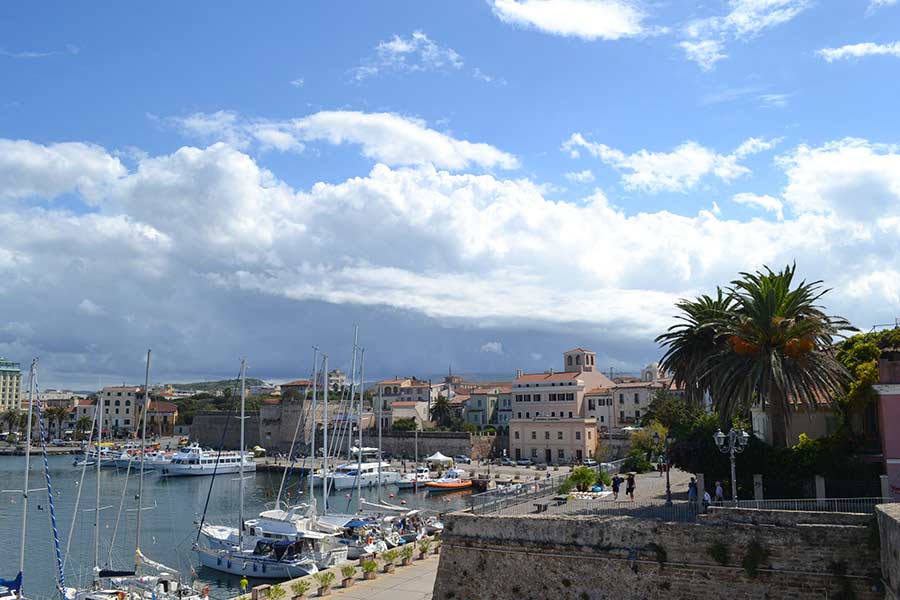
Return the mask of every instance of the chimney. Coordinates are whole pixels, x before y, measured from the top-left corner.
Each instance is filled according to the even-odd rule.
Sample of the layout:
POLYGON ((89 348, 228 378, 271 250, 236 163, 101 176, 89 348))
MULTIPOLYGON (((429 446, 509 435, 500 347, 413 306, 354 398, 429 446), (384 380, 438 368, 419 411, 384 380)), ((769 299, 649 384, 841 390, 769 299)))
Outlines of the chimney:
POLYGON ((551 367, 549 370, 549 374, 552 375, 554 374, 554 368, 551 367))
POLYGON ((517 369, 516 372, 516 379, 523 377, 524 373, 523 369, 517 369))

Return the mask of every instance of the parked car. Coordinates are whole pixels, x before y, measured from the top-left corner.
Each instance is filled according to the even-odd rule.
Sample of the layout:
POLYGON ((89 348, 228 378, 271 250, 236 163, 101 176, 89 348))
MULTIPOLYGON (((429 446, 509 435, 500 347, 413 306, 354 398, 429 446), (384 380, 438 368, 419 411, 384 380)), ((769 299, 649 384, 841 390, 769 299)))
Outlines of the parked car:
POLYGON ((516 462, 512 459, 508 457, 503 457, 499 459, 498 464, 501 466, 515 466, 516 462))
POLYGON ((529 466, 533 464, 531 459, 527 458, 521 458, 516 461, 516 465, 523 466, 529 466))
POLYGON ((467 464, 471 464, 472 460, 468 457, 463 455, 459 455, 454 457, 454 461, 457 463, 467 464))
POLYGON ((591 458, 587 458, 582 461, 584 466, 593 468, 598 466, 598 462, 595 460, 591 458))

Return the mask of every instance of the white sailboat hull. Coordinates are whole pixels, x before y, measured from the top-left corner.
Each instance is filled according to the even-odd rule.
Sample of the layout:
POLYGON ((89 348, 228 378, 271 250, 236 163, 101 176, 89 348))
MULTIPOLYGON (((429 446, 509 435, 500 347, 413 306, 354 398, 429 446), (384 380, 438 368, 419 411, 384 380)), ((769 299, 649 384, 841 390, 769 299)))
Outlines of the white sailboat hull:
POLYGON ((299 561, 279 561, 268 558, 252 556, 248 553, 240 554, 221 551, 215 551, 198 548, 196 551, 201 565, 217 571, 234 575, 265 579, 291 579, 317 573, 318 569, 314 561, 310 559, 306 559, 299 561))
MULTIPOLYGON (((359 479, 359 485, 364 488, 377 486, 379 483, 379 477, 377 473, 364 473, 358 476, 354 475, 343 475, 337 474, 330 477, 332 489, 341 490, 355 489, 357 486, 357 479, 359 479)), ((382 471, 380 479, 382 485, 397 484, 400 480, 400 476, 399 472, 393 471, 382 471)))

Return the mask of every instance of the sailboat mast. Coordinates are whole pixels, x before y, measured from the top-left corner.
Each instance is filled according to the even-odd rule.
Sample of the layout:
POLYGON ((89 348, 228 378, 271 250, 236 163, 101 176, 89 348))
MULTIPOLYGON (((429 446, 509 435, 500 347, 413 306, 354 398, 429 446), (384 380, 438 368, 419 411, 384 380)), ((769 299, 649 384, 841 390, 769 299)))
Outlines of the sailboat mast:
MULTIPOLYGON (((316 457, 316 446, 317 414, 316 410, 317 406, 317 398, 318 346, 314 346, 314 364, 312 388, 313 388, 313 394, 311 410, 312 419, 311 428, 311 456, 309 480, 309 499, 311 505, 314 500, 314 468, 316 457)), ((323 474, 323 482, 324 480, 324 472, 323 474)))
MULTIPOLYGON (((327 514, 328 503, 327 499, 328 489, 328 454, 329 450, 328 443, 328 386, 324 384, 323 403, 323 465, 322 469, 323 477, 323 490, 322 494, 323 500, 323 514, 327 514)), ((323 372, 327 379, 328 367, 328 355, 323 353, 323 372)))
MULTIPOLYGON (((356 362, 358 350, 358 325, 355 325, 354 332, 354 339, 350 374, 351 384, 348 407, 347 408, 347 417, 351 412, 354 399, 354 395, 356 388, 356 362)), ((352 461, 352 432, 348 437, 347 455, 348 461, 352 461)), ((345 419, 345 424, 349 425, 349 421, 345 419)), ((350 427, 351 433, 352 431, 352 427, 350 427)))
POLYGON ((418 424, 416 421, 414 432, 414 481, 414 504, 415 508, 418 508, 418 424))
POLYGON ((135 569, 136 571, 139 563, 140 543, 142 524, 142 498, 143 494, 146 440, 146 425, 151 403, 149 389, 149 377, 151 357, 151 350, 148 348, 147 355, 145 377, 144 398, 141 431, 141 436, 139 478, 139 486, 137 498, 137 516, 135 546, 135 569))
POLYGON ((357 414, 358 449, 357 487, 357 512, 361 511, 361 480, 363 449, 362 438, 362 421, 363 399, 365 388, 364 370, 365 360, 365 348, 362 347, 360 361, 360 375, 359 400, 357 414))
POLYGON ((244 497, 244 469, 245 435, 245 413, 246 391, 245 381, 246 361, 242 358, 240 371, 241 387, 240 445, 239 456, 239 509, 238 548, 239 551, 243 549, 242 543, 244 523, 243 519, 244 497))
MULTIPOLYGON (((26 432, 25 459, 25 464, 23 496, 22 527, 20 545, 19 573, 23 573, 25 564, 25 553, 28 499, 30 463, 31 431, 32 416, 33 412, 34 392, 37 360, 35 357, 32 362, 30 369, 30 377, 26 432)), ((19 596, 23 595, 20 587, 19 596)))
POLYGON ((382 483, 382 422, 383 405, 382 387, 379 385, 379 396, 378 401, 379 403, 377 431, 378 435, 378 463, 377 470, 378 498, 380 504, 382 501, 382 491, 381 487, 382 483))
POLYGON ((97 422, 98 432, 95 457, 96 479, 96 498, 95 513, 94 536, 94 577, 96 579, 100 571, 100 506, 101 501, 100 488, 100 480, 102 437, 102 432, 104 419, 101 411, 102 395, 102 389, 97 396, 96 410, 100 416, 97 422))

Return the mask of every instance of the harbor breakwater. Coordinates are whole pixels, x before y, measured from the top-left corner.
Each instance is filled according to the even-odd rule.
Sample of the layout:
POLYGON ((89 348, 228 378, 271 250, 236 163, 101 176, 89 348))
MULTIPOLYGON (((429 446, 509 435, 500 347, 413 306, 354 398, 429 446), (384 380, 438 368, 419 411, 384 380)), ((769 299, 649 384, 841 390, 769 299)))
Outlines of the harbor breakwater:
POLYGON ((885 597, 877 532, 873 541, 874 517, 865 515, 755 511, 728 509, 704 517, 693 523, 670 523, 629 517, 553 516, 477 516, 463 512, 445 516, 444 544, 434 590, 435 600, 466 599, 615 599, 644 600, 653 598, 686 599, 723 596, 738 599, 854 598, 858 600, 880 600, 885 597))

